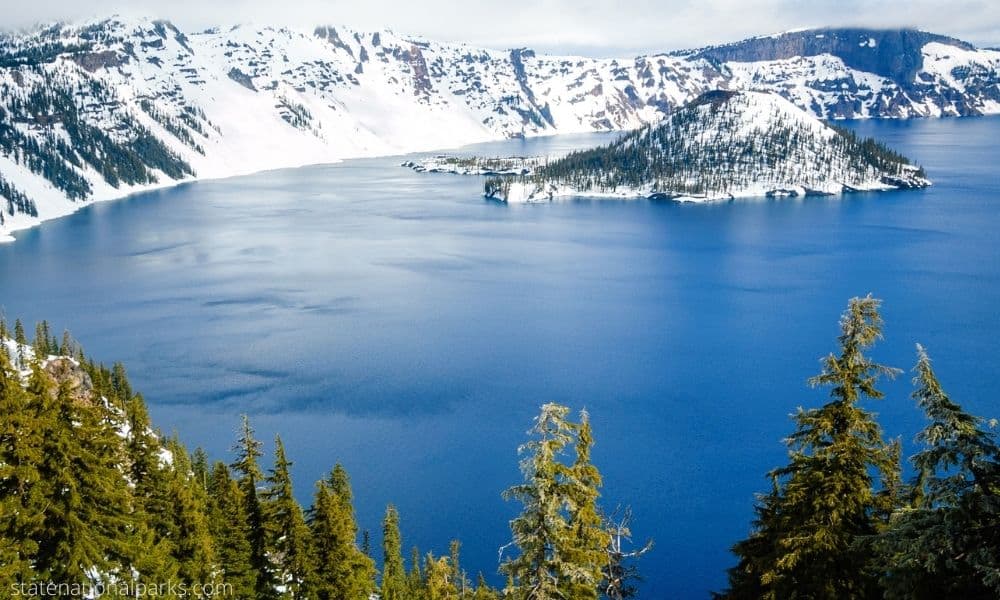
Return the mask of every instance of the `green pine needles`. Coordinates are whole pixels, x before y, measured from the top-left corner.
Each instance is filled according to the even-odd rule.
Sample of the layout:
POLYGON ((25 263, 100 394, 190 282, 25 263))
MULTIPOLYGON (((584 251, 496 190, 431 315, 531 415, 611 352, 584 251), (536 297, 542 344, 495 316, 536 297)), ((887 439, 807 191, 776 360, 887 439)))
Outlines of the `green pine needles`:
POLYGON ((598 470, 591 461, 591 449, 594 443, 588 413, 580 412, 580 422, 569 421, 569 408, 551 403, 542 406, 534 426, 529 432, 531 439, 521 446, 523 482, 504 491, 504 498, 522 503, 522 513, 510 523, 513 539, 502 551, 516 546, 517 553, 502 564, 501 571, 509 577, 504 597, 517 600, 597 599, 601 597, 620 597, 613 593, 626 588, 621 581, 606 582, 606 574, 615 572, 612 538, 613 525, 604 519, 598 505, 602 480, 598 470))
MULTIPOLYGON (((231 464, 213 462, 201 449, 190 454, 176 437, 167 438, 153 428, 143 398, 133 390, 122 364, 108 368, 90 361, 68 334, 58 338, 43 321, 30 342, 19 320, 10 330, 0 319, 0 495, 0 589, 31 597, 39 583, 107 590, 93 596, 112 599, 143 585, 170 582, 156 597, 321 600, 615 600, 637 597, 637 561, 651 546, 631 547, 630 510, 601 511, 602 475, 591 457, 596 438, 586 411, 574 418, 566 405, 544 404, 520 450, 523 481, 506 490, 503 497, 520 504, 520 512, 510 523, 512 540, 501 549, 504 590, 494 589, 483 572, 472 577, 463 569, 457 540, 441 555, 413 548, 405 563, 401 513, 389 504, 381 528, 381 574, 373 560, 367 530, 359 537, 350 477, 339 463, 318 483, 310 506, 303 508, 293 494, 292 463, 280 438, 276 438, 270 468, 261 467, 267 455, 247 417, 238 428, 231 464)), ((918 345, 912 397, 928 422, 914 439, 920 448, 910 459, 915 476, 903 482, 899 441, 886 440, 870 405, 883 399, 882 383, 899 373, 868 355, 883 335, 879 300, 869 297, 851 299, 841 321, 836 351, 822 359, 820 372, 809 383, 828 392, 827 401, 817 408, 799 409, 787 440, 788 463, 769 472, 770 492, 758 496, 752 532, 732 548, 738 562, 729 572, 729 589, 715 597, 734 599, 988 599, 1000 597, 1000 450, 992 423, 968 413, 946 393, 925 350, 918 345)))
POLYGON ((822 371, 809 384, 830 388, 830 400, 819 409, 800 409, 794 416, 796 430, 788 437, 789 464, 771 471, 772 491, 758 497, 752 534, 732 547, 739 563, 729 571, 729 589, 717 597, 734 599, 949 598, 992 598, 1000 594, 1000 504, 1000 453, 992 431, 983 430, 981 420, 965 413, 947 397, 936 379, 926 352, 918 345, 914 398, 932 423, 916 437, 925 447, 911 459, 918 475, 909 486, 900 482, 900 442, 886 442, 874 415, 860 403, 883 398, 877 382, 899 372, 874 361, 865 354, 883 334, 879 300, 870 297, 852 299, 841 321, 838 352, 822 359, 822 371))

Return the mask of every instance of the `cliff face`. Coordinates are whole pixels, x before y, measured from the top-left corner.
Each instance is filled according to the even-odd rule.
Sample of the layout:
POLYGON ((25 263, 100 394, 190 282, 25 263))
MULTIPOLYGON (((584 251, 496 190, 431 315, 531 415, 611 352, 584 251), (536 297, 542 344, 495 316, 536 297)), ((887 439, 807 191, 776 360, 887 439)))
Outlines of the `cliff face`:
POLYGON ((696 52, 694 56, 718 62, 751 62, 784 60, 796 57, 813 57, 826 54, 838 58, 849 68, 875 74, 892 80, 902 86, 909 86, 915 83, 915 75, 923 68, 923 47, 930 43, 944 44, 965 51, 975 51, 971 44, 945 36, 911 29, 885 30, 848 28, 844 29, 819 29, 785 33, 773 36, 754 38, 731 44, 709 48, 696 52))

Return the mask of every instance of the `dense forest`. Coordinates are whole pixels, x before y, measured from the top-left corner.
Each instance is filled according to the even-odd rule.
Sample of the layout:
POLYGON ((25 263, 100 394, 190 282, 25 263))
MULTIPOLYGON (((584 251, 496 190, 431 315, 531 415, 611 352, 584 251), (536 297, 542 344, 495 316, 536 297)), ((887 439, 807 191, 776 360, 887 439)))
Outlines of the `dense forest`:
MULTIPOLYGON (((6 596, 80 598, 87 591, 100 598, 128 597, 365 600, 564 600, 638 597, 639 558, 651 550, 651 543, 632 545, 628 510, 607 514, 601 510, 601 473, 590 459, 595 437, 586 411, 574 419, 566 406, 544 404, 520 450, 524 479, 502 493, 522 509, 510 523, 511 540, 498 540, 505 586, 495 590, 481 572, 472 578, 462 566, 458 540, 443 557, 413 549, 405 561, 399 512, 388 505, 382 525, 382 548, 377 557, 355 519, 349 475, 338 463, 316 486, 311 504, 304 509, 292 494, 291 463, 278 437, 269 469, 260 464, 265 448, 244 416, 229 461, 212 460, 200 449, 190 454, 175 437, 163 437, 153 429, 142 396, 132 389, 121 363, 109 368, 89 360, 67 333, 59 339, 41 322, 30 342, 19 320, 11 331, 0 321, 0 540, 0 588, 6 596)), ((879 301, 870 297, 852 299, 841 319, 838 346, 809 384, 829 388, 830 400, 818 408, 798 410, 788 439, 788 464, 768 473, 771 490, 759 495, 751 534, 732 548, 738 562, 729 572, 729 588, 715 595, 727 599, 997 598, 1000 594, 1000 449, 991 423, 969 414, 947 395, 925 350, 918 346, 912 398, 927 417, 927 426, 915 436, 920 448, 910 459, 915 477, 904 482, 900 442, 885 440, 875 416, 864 404, 883 397, 878 381, 900 371, 873 361, 867 353, 883 335, 879 301)))
POLYGON ((0 323, 0 423, 0 589, 3 597, 106 598, 118 597, 361 600, 378 597, 388 600, 487 600, 503 598, 625 598, 635 595, 635 559, 650 547, 631 548, 628 511, 605 517, 599 508, 600 473, 589 459, 593 438, 587 413, 572 421, 567 407, 545 404, 522 450, 524 480, 503 493, 523 505, 523 513, 511 523, 513 539, 504 547, 506 559, 499 568, 508 579, 504 590, 493 589, 482 572, 472 576, 460 565, 460 541, 451 541, 448 555, 438 556, 414 548, 404 560, 400 513, 391 505, 386 508, 378 570, 367 530, 360 532, 354 516, 350 478, 339 463, 316 485, 311 505, 304 509, 293 494, 290 460, 279 437, 274 440, 273 463, 267 470, 261 463, 264 449, 246 416, 239 426, 231 458, 212 461, 200 448, 190 454, 176 437, 165 437, 153 430, 143 397, 132 388, 121 363, 109 368, 89 360, 67 333, 57 339, 42 321, 30 342, 20 321, 10 330, 0 323))
POLYGON ((518 177, 497 177, 486 180, 485 189, 487 196, 505 197, 512 181, 536 187, 565 186, 581 192, 610 192, 639 189, 667 195, 711 195, 734 193, 756 186, 802 186, 808 190, 827 191, 832 181, 860 187, 887 177, 900 178, 910 174, 923 178, 923 172, 910 166, 909 160, 874 139, 860 139, 846 128, 829 128, 812 117, 767 94, 717 91, 709 92, 667 116, 661 123, 642 127, 605 146, 575 152, 539 167, 534 173, 518 177))

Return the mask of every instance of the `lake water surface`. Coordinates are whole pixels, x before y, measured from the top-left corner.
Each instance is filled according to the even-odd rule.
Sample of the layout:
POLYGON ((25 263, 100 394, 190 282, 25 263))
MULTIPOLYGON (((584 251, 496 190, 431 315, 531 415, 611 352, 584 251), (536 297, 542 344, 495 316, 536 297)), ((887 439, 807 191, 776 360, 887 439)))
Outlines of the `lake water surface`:
MULTIPOLYGON (((1000 379, 1000 171, 1000 118, 852 123, 862 133, 879 137, 925 166, 936 185, 929 190, 801 200, 743 201, 702 206, 640 201, 578 201, 535 206, 508 206, 482 200, 480 179, 417 173, 398 167, 399 158, 362 160, 185 185, 96 206, 17 235, 17 243, 0 246, 0 302, 10 319, 49 320, 58 331, 68 327, 96 359, 124 362, 159 426, 227 461, 240 413, 249 413, 263 440, 280 433, 296 463, 293 470, 302 502, 308 502, 313 482, 340 460, 352 475, 360 526, 372 530, 375 548, 385 504, 393 501, 401 512, 405 545, 444 553, 451 538, 462 539, 464 568, 496 578, 497 548, 509 540, 507 522, 519 507, 501 501, 500 490, 519 480, 516 450, 541 403, 554 401, 590 411, 597 441, 593 456, 605 477, 604 505, 631 504, 637 537, 654 537, 656 548, 642 562, 644 598, 701 598, 724 585, 730 545, 748 533, 754 493, 768 489, 764 472, 786 460, 781 438, 791 431, 789 412, 825 402, 825 391, 805 387, 821 356, 835 349, 838 317, 850 296, 872 293, 885 300, 886 340, 873 351, 878 360, 909 369, 917 340, 927 346, 952 397, 978 413, 1000 417, 994 382, 1000 379)), ((887 386, 888 398, 875 406, 888 434, 910 442, 923 420, 909 399, 908 374, 887 386)), ((475 151, 532 154, 606 141, 609 136, 570 136, 482 145, 475 151)))

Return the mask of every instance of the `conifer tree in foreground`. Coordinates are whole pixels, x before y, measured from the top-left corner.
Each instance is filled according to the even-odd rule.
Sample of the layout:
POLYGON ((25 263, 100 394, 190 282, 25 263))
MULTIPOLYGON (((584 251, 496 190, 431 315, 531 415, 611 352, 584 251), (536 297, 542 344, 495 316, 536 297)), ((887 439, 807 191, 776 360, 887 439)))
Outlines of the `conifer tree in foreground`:
POLYGON ((318 482, 314 503, 310 511, 309 523, 312 534, 314 574, 309 586, 310 595, 320 600, 366 600, 375 588, 374 580, 375 572, 374 562, 357 548, 357 528, 354 517, 349 479, 343 467, 338 463, 327 480, 318 482))
POLYGON ((505 594, 517 600, 555 600, 563 597, 560 585, 566 574, 565 561, 560 551, 567 537, 568 525, 563 509, 567 501, 567 467, 559 461, 573 438, 573 428, 567 417, 570 410, 566 407, 550 403, 544 405, 530 432, 535 438, 520 447, 519 452, 524 455, 520 465, 525 481, 504 491, 504 498, 519 501, 523 506, 522 513, 511 522, 514 545, 520 550, 520 554, 502 565, 501 570, 513 580, 514 585, 505 590, 505 594))
POLYGON ((29 402, 29 397, 22 385, 4 345, 0 344, 0 415, 4 415, 0 422, 0 516, 0 585, 7 591, 12 584, 26 583, 32 579, 32 557, 37 550, 37 537, 42 521, 44 503, 37 466, 41 459, 41 427, 29 402))
POLYGON ((402 600, 406 599, 407 586, 405 569, 402 554, 402 545, 399 527, 399 515, 394 506, 388 505, 383 522, 383 563, 381 587, 381 600, 402 600))
POLYGON ((215 551, 207 515, 207 498, 204 492, 197 484, 193 476, 192 465, 186 449, 177 438, 173 437, 167 441, 167 449, 171 457, 167 487, 171 499, 170 514, 176 533, 176 539, 173 557, 178 570, 177 581, 186 585, 190 588, 196 585, 209 584, 216 580, 216 573, 212 566, 215 561, 215 551))
POLYGON ((305 598, 306 581, 310 578, 311 565, 309 529, 306 525, 302 510, 294 496, 290 471, 291 463, 287 458, 280 436, 275 438, 275 461, 274 466, 267 480, 270 486, 265 495, 268 513, 268 521, 271 527, 269 547, 272 549, 278 573, 278 581, 284 590, 283 597, 291 599, 305 598))
POLYGON ((19 319, 15 319, 14 332, 14 339, 17 345, 17 361, 16 365, 18 369, 24 369, 26 365, 24 349, 26 348, 28 343, 26 337, 23 325, 19 319))
POLYGON ((497 591, 490 587, 482 573, 479 573, 474 594, 472 595, 473 600, 500 600, 500 595, 497 591))
POLYGON ((276 596, 274 579, 267 551, 268 532, 269 528, 263 500, 258 486, 263 483, 264 477, 257 460, 262 456, 262 443, 256 439, 248 417, 243 415, 238 439, 234 450, 237 456, 231 467, 238 476, 238 483, 243 499, 247 528, 247 535, 250 546, 250 563, 255 575, 255 595, 258 600, 265 600, 276 596))
POLYGON ((724 598, 798 598, 829 599, 882 597, 876 577, 866 570, 867 558, 858 541, 877 534, 899 501, 899 445, 885 443, 873 414, 857 406, 862 399, 880 399, 883 395, 875 386, 881 376, 893 376, 897 371, 872 361, 864 354, 883 334, 878 300, 870 297, 852 299, 841 320, 840 353, 823 358, 823 372, 809 381, 812 386, 831 386, 831 400, 819 409, 799 410, 795 416, 796 430, 788 439, 790 465, 772 471, 774 490, 759 500, 753 534, 733 548, 740 562, 730 573, 730 588, 724 598), (873 473, 881 479, 877 485, 873 473))
POLYGON ((425 583, 426 591, 425 596, 426 600, 453 600, 458 598, 458 591, 451 578, 453 567, 448 557, 435 557, 432 553, 428 553, 425 562, 425 583))
POLYGON ((911 490, 911 505, 895 514, 890 527, 874 544, 877 570, 882 573, 887 599, 961 598, 970 600, 1000 597, 1000 451, 993 432, 983 429, 983 420, 967 413, 946 394, 936 376, 927 353, 918 345, 914 398, 930 422, 916 438, 925 447, 911 459, 918 473, 911 490))
POLYGON ((566 574, 561 585, 565 597, 582 600, 596 600, 607 557, 606 550, 610 540, 597 504, 602 480, 599 471, 591 462, 591 451, 594 441, 587 411, 581 411, 581 423, 576 427, 575 460, 571 467, 568 480, 569 528, 563 551, 566 561, 566 574))
POLYGON ((251 562, 251 549, 248 533, 244 499, 237 483, 232 477, 226 464, 220 461, 215 463, 210 476, 208 489, 210 498, 209 513, 209 524, 217 550, 217 558, 224 582, 230 585, 235 598, 253 598, 257 578, 251 562))
POLYGON ((426 591, 424 577, 421 567, 421 554, 419 548, 415 546, 411 548, 411 568, 407 575, 407 596, 408 600, 424 600, 426 591))
POLYGON ((587 414, 583 412, 580 424, 568 421, 569 408, 555 404, 545 404, 530 433, 534 437, 519 449, 524 456, 520 465, 526 481, 508 489, 504 494, 505 498, 519 500, 523 506, 522 513, 511 522, 513 542, 521 553, 503 564, 501 569, 511 581, 504 593, 518 600, 597 599, 604 572, 609 537, 597 506, 601 476, 589 459, 593 440, 587 414), (570 446, 575 451, 575 460, 568 465, 565 459, 570 446))
POLYGON ((107 420, 102 406, 74 398, 68 382, 59 383, 57 391, 37 360, 33 364, 29 388, 40 422, 40 460, 38 464, 39 485, 44 489, 44 516, 36 539, 38 546, 31 562, 39 580, 72 585, 94 585, 125 569, 134 553, 129 543, 134 526, 132 519, 132 498, 121 480, 123 459, 119 437, 107 420))

